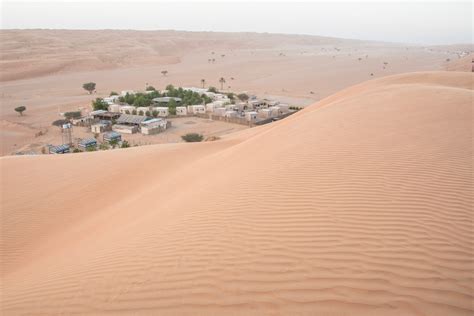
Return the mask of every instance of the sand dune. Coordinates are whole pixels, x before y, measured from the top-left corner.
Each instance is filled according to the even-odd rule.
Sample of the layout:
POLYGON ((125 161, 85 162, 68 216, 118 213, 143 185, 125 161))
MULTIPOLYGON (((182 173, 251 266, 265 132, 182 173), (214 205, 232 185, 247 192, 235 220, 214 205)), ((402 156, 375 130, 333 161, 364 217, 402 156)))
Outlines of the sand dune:
POLYGON ((473 315, 472 144, 472 73, 433 72, 399 75, 371 81, 346 89, 280 122, 244 131, 212 143, 162 145, 64 156, 4 157, 0 159, 2 171, 1 206, 2 306, 4 315, 67 314, 111 315, 260 315, 264 314, 309 315, 473 315))

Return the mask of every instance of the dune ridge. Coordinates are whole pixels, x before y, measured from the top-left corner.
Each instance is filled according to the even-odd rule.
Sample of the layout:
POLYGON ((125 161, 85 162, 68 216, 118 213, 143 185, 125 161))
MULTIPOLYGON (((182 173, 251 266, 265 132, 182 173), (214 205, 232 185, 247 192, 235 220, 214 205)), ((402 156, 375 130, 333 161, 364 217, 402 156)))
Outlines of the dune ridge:
POLYGON ((344 90, 280 122, 240 132, 217 142, 150 146, 124 150, 63 156, 25 157, 2 157, 2 211, 0 248, 2 264, 2 306, 5 314, 163 315, 229 314, 250 315, 274 314, 329 315, 473 315, 472 146, 472 73, 432 72, 399 75, 370 81, 344 90))

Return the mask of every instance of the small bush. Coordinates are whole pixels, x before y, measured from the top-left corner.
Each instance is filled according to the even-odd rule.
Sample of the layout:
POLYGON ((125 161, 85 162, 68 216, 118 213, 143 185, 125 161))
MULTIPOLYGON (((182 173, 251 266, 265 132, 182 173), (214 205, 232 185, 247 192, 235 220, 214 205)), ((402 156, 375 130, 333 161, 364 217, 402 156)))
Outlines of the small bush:
POLYGON ((203 135, 195 133, 189 133, 180 137, 187 142, 201 142, 203 139, 204 138, 203 135))

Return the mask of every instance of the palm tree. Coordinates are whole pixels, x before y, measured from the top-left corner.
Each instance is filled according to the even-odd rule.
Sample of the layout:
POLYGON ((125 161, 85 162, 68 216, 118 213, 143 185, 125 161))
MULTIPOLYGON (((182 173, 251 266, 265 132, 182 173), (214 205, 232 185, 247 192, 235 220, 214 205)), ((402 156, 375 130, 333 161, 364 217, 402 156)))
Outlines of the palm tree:
POLYGON ((203 89, 205 87, 205 83, 206 83, 205 79, 201 79, 201 84, 203 89))
POLYGON ((164 70, 160 72, 163 74, 161 75, 166 76, 168 72, 167 70, 164 70))
POLYGON ((221 85, 221 90, 223 90, 223 84, 226 82, 224 78, 222 76, 219 80, 219 81, 221 85))

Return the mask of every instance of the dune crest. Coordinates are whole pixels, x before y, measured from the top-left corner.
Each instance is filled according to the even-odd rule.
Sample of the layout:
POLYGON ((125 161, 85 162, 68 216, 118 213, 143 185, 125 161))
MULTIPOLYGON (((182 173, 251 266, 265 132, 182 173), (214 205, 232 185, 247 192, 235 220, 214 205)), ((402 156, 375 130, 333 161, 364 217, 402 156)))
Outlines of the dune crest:
POLYGON ((3 313, 10 315, 28 314, 151 315, 237 314, 242 315, 282 314, 289 315, 469 315, 473 314, 472 145, 472 74, 457 72, 409 73, 371 81, 344 90, 282 121, 242 132, 212 143, 162 145, 76 155, 31 157, 2 157, 2 217, 1 221, 2 299, 3 313))

